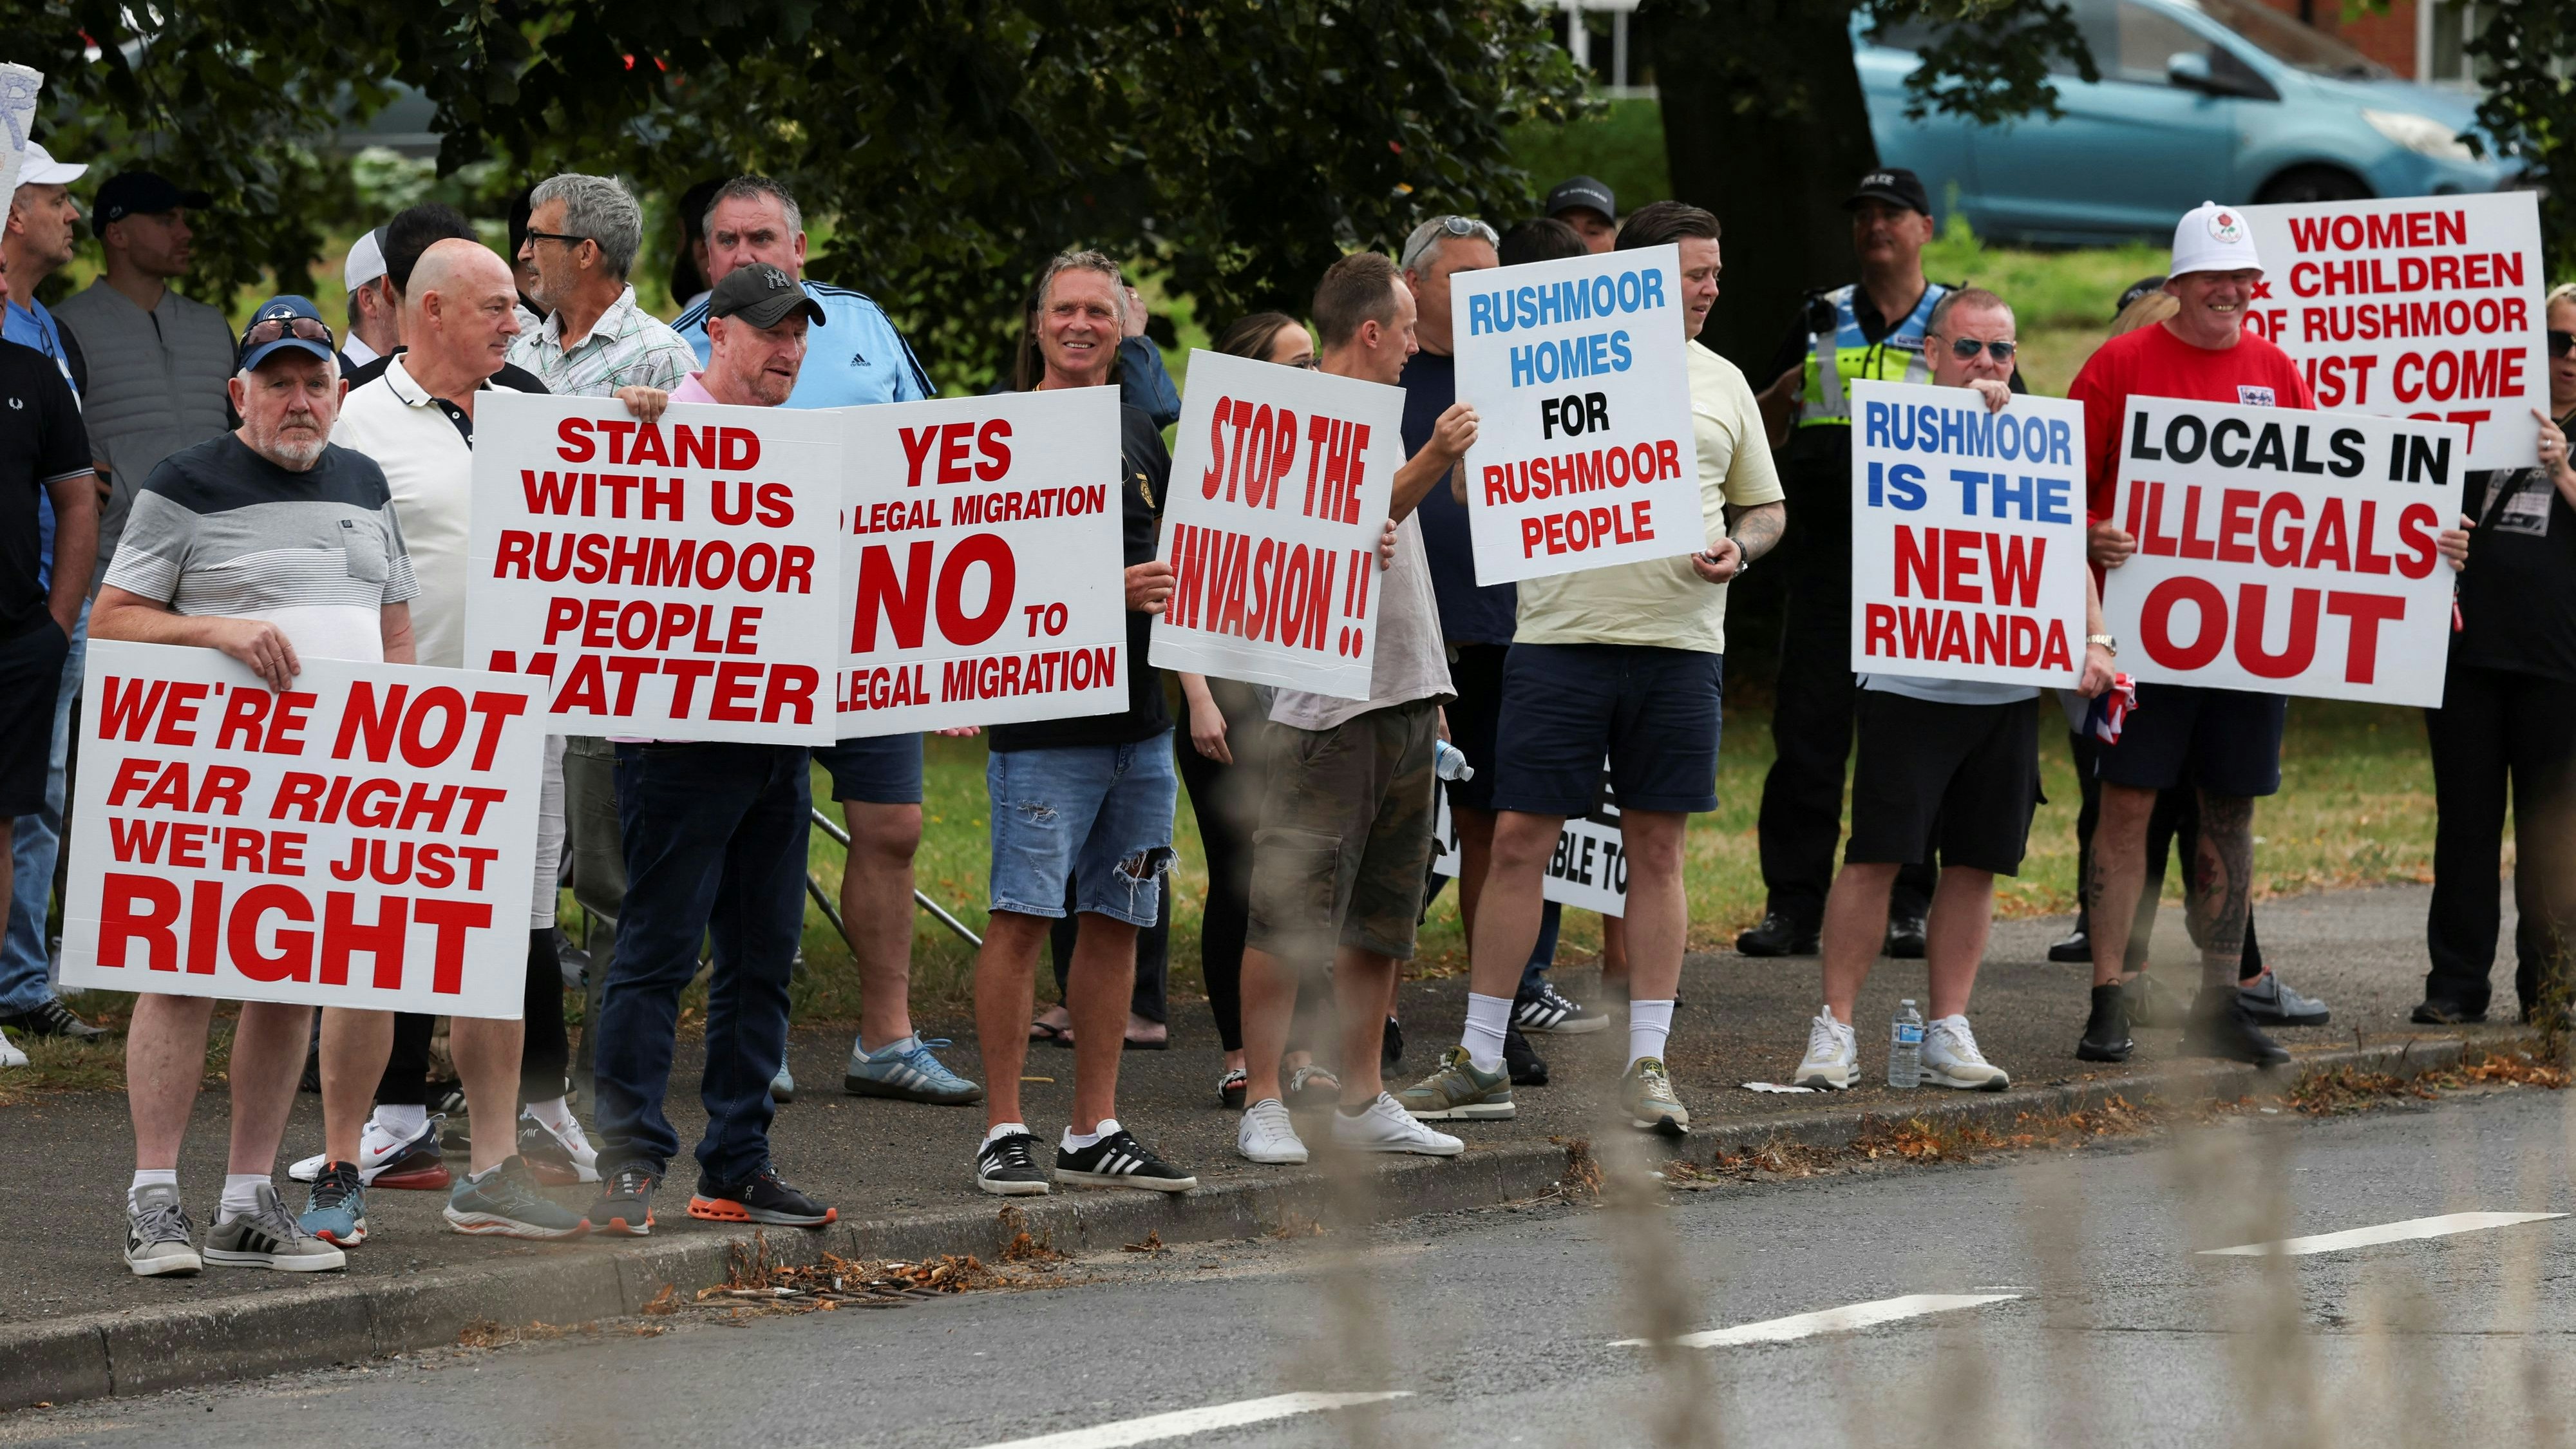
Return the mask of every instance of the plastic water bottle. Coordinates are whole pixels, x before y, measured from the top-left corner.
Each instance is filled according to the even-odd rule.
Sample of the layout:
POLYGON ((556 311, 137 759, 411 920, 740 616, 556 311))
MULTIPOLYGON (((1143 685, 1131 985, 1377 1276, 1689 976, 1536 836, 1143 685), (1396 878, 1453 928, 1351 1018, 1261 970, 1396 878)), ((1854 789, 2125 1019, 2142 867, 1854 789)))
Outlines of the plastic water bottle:
POLYGON ((1887 1083, 1891 1088, 1914 1089, 1920 1084, 1920 1055, 1925 1022, 1912 999, 1902 1001, 1893 1021, 1887 1083))
POLYGON ((1474 779, 1475 771, 1464 754, 1447 740, 1435 740, 1435 772, 1439 779, 1446 781, 1467 781, 1474 779))

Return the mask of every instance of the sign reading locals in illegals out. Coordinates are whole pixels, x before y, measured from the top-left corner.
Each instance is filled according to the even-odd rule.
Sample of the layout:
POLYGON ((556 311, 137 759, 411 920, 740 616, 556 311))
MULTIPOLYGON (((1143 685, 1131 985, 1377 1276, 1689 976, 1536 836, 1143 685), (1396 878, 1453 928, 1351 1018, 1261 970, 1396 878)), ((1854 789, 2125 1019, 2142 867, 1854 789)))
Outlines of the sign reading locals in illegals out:
POLYGON ((555 733, 787 744, 828 743, 836 737, 829 686, 835 669, 840 558, 833 532, 842 508, 842 413, 675 403, 653 425, 640 422, 615 400, 492 392, 478 403, 466 616, 466 659, 496 670, 544 677, 545 713, 555 733))
POLYGON ((1352 699, 1369 698, 1375 639, 1370 618, 1378 542, 1389 511, 1393 476, 1404 461, 1401 433, 1404 393, 1397 388, 1217 353, 1194 351, 1173 466, 1162 558, 1176 570, 1176 588, 1154 626, 1151 663, 1167 668, 1352 699))
MULTIPOLYGON (((1555 849, 1541 876, 1543 899, 1609 916, 1624 916, 1628 871, 1619 812, 1606 765, 1592 810, 1585 816, 1564 819, 1555 849)), ((1459 843, 1445 785, 1439 792, 1434 823, 1433 871, 1452 878, 1460 873, 1459 843)))
POLYGON ((2467 430, 2452 424, 2132 396, 2126 415, 2116 519, 2135 541, 2137 551, 2104 582, 2106 626, 2122 643, 2121 665, 2138 679, 2271 693, 2434 707, 2441 703, 2451 621, 2452 571, 2437 555, 2437 535, 2458 516, 2467 430))
POLYGON ((2076 402, 2018 395, 1998 414, 1974 390, 1861 380, 1851 384, 1854 421, 1851 658, 1855 672, 2073 688, 2078 684, 2086 621, 2083 409, 2076 402))
POLYGON ((2246 321, 2302 365, 2320 408, 2455 423, 2467 429, 2466 468, 2528 467, 2534 456, 2538 424, 2531 409, 2549 410, 2540 232, 2535 192, 2520 192, 2242 207, 2267 270, 2246 321))
POLYGON ((1479 439, 1462 462, 1477 579, 1490 584, 1704 551, 1707 546, 1691 418, 1676 246, 1669 245, 1451 275, 1458 398, 1479 412, 1479 439))
POLYGON ((543 684, 523 676, 305 657, 290 690, 274 693, 245 666, 213 650, 92 640, 86 664, 64 922, 62 981, 69 987, 501 1018, 521 1016, 541 771, 543 684))
POLYGON ((1118 391, 1104 386, 846 409, 849 466, 838 627, 837 734, 852 737, 1115 712, 1128 702, 1121 520, 1118 391))

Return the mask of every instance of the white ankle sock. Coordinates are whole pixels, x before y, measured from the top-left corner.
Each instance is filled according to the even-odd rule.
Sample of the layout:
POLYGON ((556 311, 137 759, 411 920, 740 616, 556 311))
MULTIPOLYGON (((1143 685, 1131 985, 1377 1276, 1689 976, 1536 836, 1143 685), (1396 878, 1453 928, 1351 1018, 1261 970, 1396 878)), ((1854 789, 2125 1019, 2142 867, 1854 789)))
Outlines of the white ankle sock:
POLYGON ((407 1141, 421 1132, 427 1124, 427 1107, 418 1104, 404 1105, 380 1104, 374 1108, 371 1120, 382 1132, 398 1141, 407 1141))
POLYGON ((1488 996, 1470 992, 1465 1027, 1460 1040, 1478 1071, 1491 1073, 1502 1069, 1504 1045, 1513 1003, 1512 998, 1488 996))
POLYGON ((1663 1058, 1675 1004, 1673 1000, 1645 1001, 1632 999, 1629 1008, 1629 1066, 1644 1057, 1663 1058))
POLYGON ((1010 1135, 1031 1135, 1025 1123, 1013 1121, 996 1125, 987 1132, 984 1142, 988 1144, 1010 1135))
POLYGON ((574 1124, 574 1118, 565 1098, 560 1096, 548 1101, 528 1103, 526 1109, 529 1116, 552 1131, 559 1133, 569 1129, 574 1124))
POLYGON ((131 1208, 143 1189, 150 1186, 161 1185, 177 1186, 177 1169, 135 1170, 129 1190, 129 1207, 131 1208))
POLYGON ((888 1043, 871 1051, 861 1046, 862 1055, 872 1058, 886 1055, 890 1053, 898 1055, 909 1051, 918 1044, 917 1032, 888 1043))
POLYGON ((228 1222, 255 1211, 258 1205, 257 1192, 258 1187, 271 1185, 272 1180, 269 1174, 227 1174, 220 1202, 218 1222, 228 1222))
POLYGON ((1086 1149, 1096 1145, 1107 1136, 1122 1130, 1114 1118, 1103 1118, 1097 1123, 1094 1131, 1089 1134, 1076 1134, 1068 1126, 1062 1137, 1062 1145, 1065 1150, 1074 1151, 1086 1149))

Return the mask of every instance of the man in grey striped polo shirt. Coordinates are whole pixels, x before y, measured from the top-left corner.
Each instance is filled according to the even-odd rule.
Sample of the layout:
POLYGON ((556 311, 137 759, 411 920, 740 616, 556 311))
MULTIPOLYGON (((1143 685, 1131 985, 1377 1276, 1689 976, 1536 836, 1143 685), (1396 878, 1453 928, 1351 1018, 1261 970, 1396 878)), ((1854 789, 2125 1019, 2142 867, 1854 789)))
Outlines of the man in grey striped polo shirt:
MULTIPOLYGON (((408 602, 417 591, 384 475, 372 460, 327 442, 344 392, 330 332, 306 298, 286 295, 261 305, 241 342, 240 370, 227 386, 240 428, 166 457, 143 482, 92 613, 92 638, 215 648, 245 663, 274 689, 285 690, 300 671, 301 656, 414 663, 408 602)), ((217 1224, 198 1253, 176 1183, 178 1154, 201 1078, 212 1000, 147 993, 138 998, 128 1036, 127 1066, 137 1168, 130 1191, 126 1262, 141 1277, 194 1272, 204 1263, 316 1272, 346 1265, 340 1246, 303 1235, 272 1185, 274 1161, 306 1056, 311 1007, 244 1002, 231 1052, 232 1150, 217 1224)))

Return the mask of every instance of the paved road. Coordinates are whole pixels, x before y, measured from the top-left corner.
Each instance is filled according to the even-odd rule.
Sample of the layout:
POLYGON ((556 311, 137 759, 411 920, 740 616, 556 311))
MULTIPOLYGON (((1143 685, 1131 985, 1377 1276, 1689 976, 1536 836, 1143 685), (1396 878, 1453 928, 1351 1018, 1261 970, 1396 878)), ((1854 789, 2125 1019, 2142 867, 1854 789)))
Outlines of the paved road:
POLYGON ((2576 1095, 2511 1091, 2322 1122, 2254 1115, 2144 1145, 1628 1197, 1607 1206, 1543 1204, 1322 1236, 1071 1265, 1066 1286, 881 1312, 846 1312, 490 1352, 448 1351, 232 1388, 0 1417, 0 1444, 267 1446, 285 1440, 471 1446, 733 1443, 974 1449, 1043 1435, 1048 1449, 1154 1442, 1241 1445, 1868 1444, 2531 1444, 2557 1441, 2576 1360, 2576 1218, 2539 1220, 2356 1247, 2329 1238, 2298 1257, 2203 1252, 2464 1213, 2568 1212, 2576 1095), (1290 1393, 1395 1393, 1382 1407, 1290 1413, 1311 1400, 1223 1409, 1290 1393), (1806 1316, 1891 1300, 1892 1322, 1841 1332, 1806 1316), (1658 1352, 1619 1340, 1711 1332, 1735 1341, 1658 1352), (1284 1414, 1224 1430, 1207 1423, 1284 1414))

